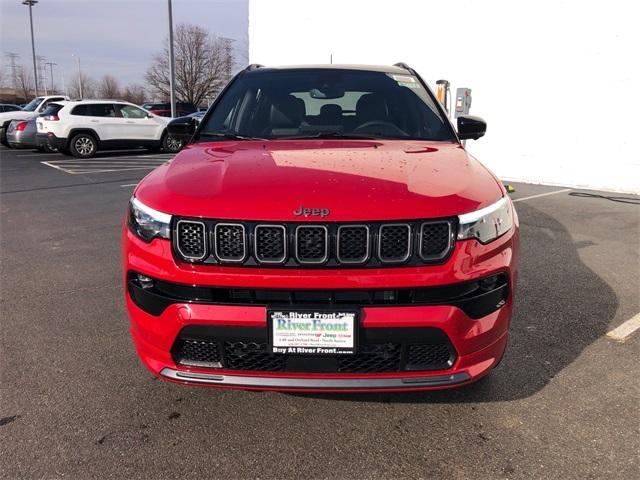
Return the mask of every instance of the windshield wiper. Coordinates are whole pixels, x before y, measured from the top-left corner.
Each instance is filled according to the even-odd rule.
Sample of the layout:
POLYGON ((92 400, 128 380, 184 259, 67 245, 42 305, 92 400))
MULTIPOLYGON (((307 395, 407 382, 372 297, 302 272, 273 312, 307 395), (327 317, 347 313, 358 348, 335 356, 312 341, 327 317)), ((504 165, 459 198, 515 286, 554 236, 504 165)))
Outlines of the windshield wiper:
POLYGON ((214 137, 232 140, 266 140, 263 138, 253 137, 241 135, 234 132, 200 132, 198 136, 214 137))
POLYGON ((275 137, 274 139, 292 140, 295 139, 329 139, 333 138, 352 139, 364 139, 373 140, 378 139, 370 135, 353 133, 348 133, 336 131, 332 132, 321 132, 309 134, 281 137, 275 137))

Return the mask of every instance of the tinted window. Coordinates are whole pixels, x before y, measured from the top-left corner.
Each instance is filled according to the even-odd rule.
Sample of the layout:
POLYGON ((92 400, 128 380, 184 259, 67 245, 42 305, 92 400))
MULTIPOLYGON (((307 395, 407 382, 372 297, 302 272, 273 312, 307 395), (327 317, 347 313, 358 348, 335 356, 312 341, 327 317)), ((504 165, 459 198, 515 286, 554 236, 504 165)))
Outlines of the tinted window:
POLYGON ((81 116, 109 117, 117 117, 114 105, 110 104, 81 104, 83 105, 78 105, 72 110, 71 114, 81 116))
POLYGON ((53 103, 50 103, 45 109, 42 113, 42 116, 57 115, 58 113, 63 107, 62 105, 53 103))
POLYGON ((242 74, 234 82, 218 103, 200 133, 204 137, 209 133, 228 132, 250 137, 272 138, 329 136, 336 135, 375 138, 439 140, 453 140, 453 133, 436 105, 436 101, 414 75, 358 70, 324 69, 297 69, 284 71, 265 70, 242 74))

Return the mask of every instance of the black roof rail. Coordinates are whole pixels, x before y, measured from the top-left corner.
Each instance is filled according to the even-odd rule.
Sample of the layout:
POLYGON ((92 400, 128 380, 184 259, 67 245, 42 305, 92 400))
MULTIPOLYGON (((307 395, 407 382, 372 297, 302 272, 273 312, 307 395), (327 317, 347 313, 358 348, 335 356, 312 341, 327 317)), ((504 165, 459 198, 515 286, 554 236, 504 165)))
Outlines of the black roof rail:
POLYGON ((264 65, 260 64, 249 64, 245 69, 245 70, 250 71, 258 69, 264 67, 264 65))

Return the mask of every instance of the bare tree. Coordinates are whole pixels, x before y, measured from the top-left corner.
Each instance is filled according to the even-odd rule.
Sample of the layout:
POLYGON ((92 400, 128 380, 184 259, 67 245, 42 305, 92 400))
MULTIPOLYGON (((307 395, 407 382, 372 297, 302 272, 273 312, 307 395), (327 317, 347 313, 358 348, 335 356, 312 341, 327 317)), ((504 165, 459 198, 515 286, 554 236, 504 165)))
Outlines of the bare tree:
MULTIPOLYGON (((207 98, 215 96, 229 80, 233 66, 232 39, 211 36, 204 28, 195 25, 182 23, 177 26, 174 37, 176 87, 176 95, 179 101, 190 103, 197 106, 207 98)), ((162 97, 169 98, 169 55, 168 40, 166 40, 164 51, 154 56, 152 64, 145 76, 147 82, 162 97)))
POLYGON ((72 76, 67 86, 68 90, 68 95, 72 98, 95 98, 96 94, 96 85, 93 79, 83 73, 72 76))
POLYGON ((16 67, 16 76, 17 88, 20 93, 25 100, 29 100, 32 96, 34 91, 34 83, 32 74, 30 70, 23 65, 21 65, 16 67))
POLYGON ((107 74, 103 76, 98 87, 98 94, 100 98, 111 99, 116 99, 120 97, 121 93, 120 84, 117 78, 107 74))
POLYGON ((122 98, 127 101, 133 103, 137 105, 141 105, 145 100, 146 93, 144 89, 141 85, 137 84, 131 84, 126 86, 122 94, 122 98))

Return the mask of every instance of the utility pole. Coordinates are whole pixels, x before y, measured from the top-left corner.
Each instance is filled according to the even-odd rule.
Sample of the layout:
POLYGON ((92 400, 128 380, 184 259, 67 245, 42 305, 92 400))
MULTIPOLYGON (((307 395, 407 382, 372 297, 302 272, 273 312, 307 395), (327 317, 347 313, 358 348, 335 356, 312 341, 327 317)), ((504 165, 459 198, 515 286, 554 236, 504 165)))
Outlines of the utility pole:
POLYGON ((45 95, 48 95, 46 84, 46 67, 45 63, 46 57, 40 55, 36 56, 38 72, 38 76, 45 92, 45 95))
POLYGON ((175 66, 174 55, 173 32, 172 9, 172 1, 168 0, 168 9, 169 31, 169 44, 170 66, 170 92, 171 114, 172 118, 176 116, 176 109, 175 86, 175 66))
POLYGON ((16 68, 17 68, 16 62, 19 57, 19 54, 12 52, 10 52, 5 55, 9 58, 11 66, 12 88, 15 90, 17 87, 17 72, 16 68))
POLYGON ((33 63, 34 74, 35 86, 35 96, 38 97, 38 80, 36 60, 35 47, 33 26, 32 9, 33 6, 38 3, 38 0, 25 0, 21 3, 29 7, 29 13, 31 36, 32 51, 33 63))
POLYGON ((78 75, 79 89, 80 97, 82 100, 83 96, 83 87, 81 69, 79 56, 72 54, 72 56, 76 57, 77 63, 78 75))
POLYGON ((59 64, 52 62, 46 62, 45 65, 48 65, 50 68, 50 86, 51 94, 52 94, 56 93, 52 90, 54 90, 53 68, 53 66, 57 66, 59 64))

